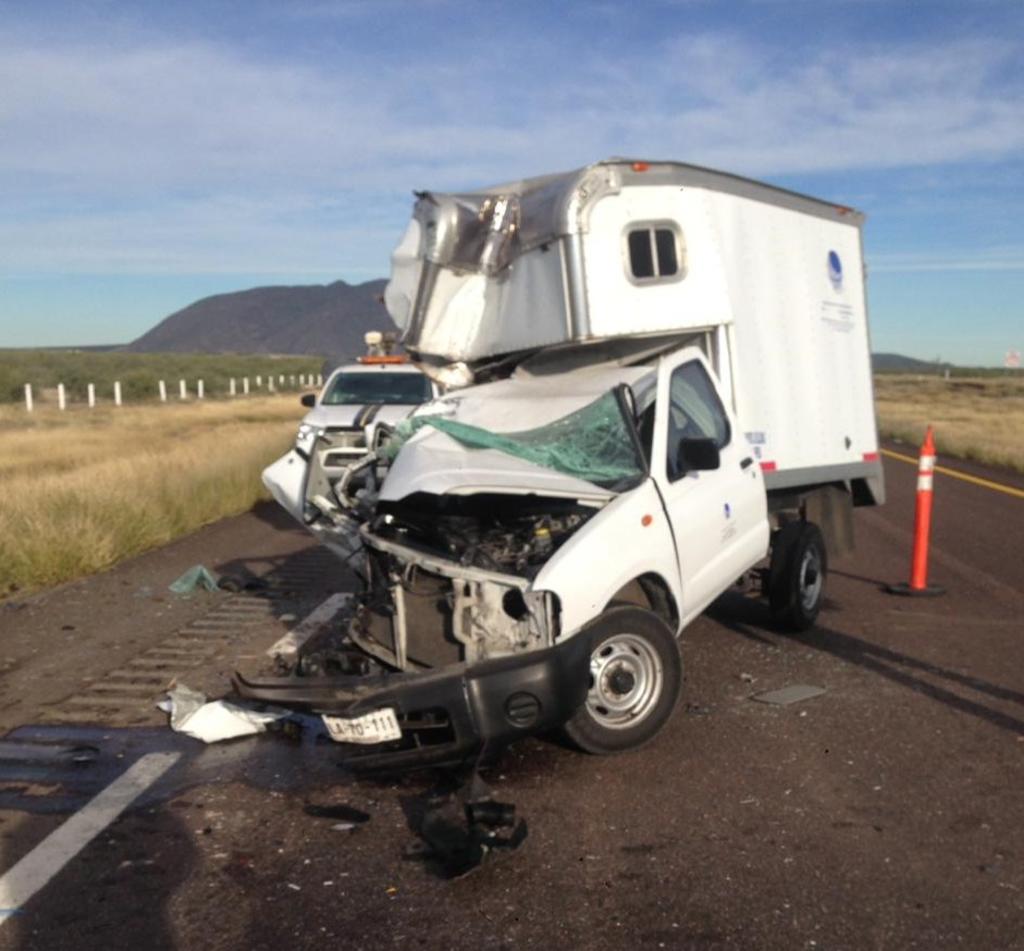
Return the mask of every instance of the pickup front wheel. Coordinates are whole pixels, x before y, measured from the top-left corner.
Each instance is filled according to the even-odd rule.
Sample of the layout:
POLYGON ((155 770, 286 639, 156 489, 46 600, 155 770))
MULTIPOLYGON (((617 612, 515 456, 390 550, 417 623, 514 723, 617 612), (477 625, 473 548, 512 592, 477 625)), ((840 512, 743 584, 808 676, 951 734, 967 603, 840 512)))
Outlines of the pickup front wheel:
POLYGON ((638 607, 617 605, 606 611, 584 636, 591 638, 590 684, 586 702, 565 725, 565 733, 581 749, 592 754, 609 754, 637 748, 652 738, 670 718, 681 692, 682 666, 678 643, 671 629, 654 613, 638 607))

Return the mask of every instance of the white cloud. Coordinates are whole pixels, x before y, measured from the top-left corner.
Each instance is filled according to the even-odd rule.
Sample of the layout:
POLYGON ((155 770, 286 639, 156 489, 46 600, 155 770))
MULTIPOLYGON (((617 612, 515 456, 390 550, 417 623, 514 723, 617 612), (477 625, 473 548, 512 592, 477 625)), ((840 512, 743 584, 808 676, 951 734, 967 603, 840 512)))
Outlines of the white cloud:
POLYGON ((569 51, 540 36, 530 49, 500 43, 441 61, 430 54, 375 68, 371 55, 352 50, 329 63, 271 61, 216 43, 141 40, 128 47, 99 41, 48 45, 0 37, 0 194, 9 214, 0 227, 0 255, 6 269, 251 269, 279 260, 277 270, 320 269, 342 259, 350 271, 382 270, 412 187, 460 187, 569 167, 614 153, 672 157, 762 176, 1004 159, 1024 148, 1024 92, 1012 66, 1021 59, 1021 45, 1002 40, 822 49, 812 53, 782 50, 731 35, 666 38, 659 50, 639 50, 611 59, 584 43, 569 51), (340 196, 350 202, 342 208, 325 207, 340 196))

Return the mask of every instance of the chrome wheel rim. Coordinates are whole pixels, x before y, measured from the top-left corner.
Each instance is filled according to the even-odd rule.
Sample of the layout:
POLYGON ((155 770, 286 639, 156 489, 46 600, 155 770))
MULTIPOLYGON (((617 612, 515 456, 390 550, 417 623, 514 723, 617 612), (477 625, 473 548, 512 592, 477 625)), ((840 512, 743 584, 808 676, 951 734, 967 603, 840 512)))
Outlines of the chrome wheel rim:
POLYGON ((801 605, 805 612, 813 611, 820 597, 824 581, 821 559, 817 549, 809 547, 804 551, 799 570, 799 589, 801 605))
POLYGON ((608 638, 601 642, 591 655, 590 666, 590 687, 586 703, 590 715, 603 726, 613 729, 624 729, 635 725, 645 719, 655 707, 662 690, 664 675, 662 664, 655 650, 646 640, 633 634, 623 633, 608 638))

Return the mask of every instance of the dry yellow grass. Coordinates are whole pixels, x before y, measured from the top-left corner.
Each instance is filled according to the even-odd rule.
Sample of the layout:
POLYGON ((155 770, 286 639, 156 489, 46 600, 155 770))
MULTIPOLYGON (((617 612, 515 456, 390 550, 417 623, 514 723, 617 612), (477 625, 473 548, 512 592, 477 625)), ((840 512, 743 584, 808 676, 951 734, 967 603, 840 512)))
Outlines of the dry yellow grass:
POLYGON ((28 414, 16 407, 0 409, 0 597, 65 581, 104 568, 127 556, 149 549, 222 517, 244 511, 265 494, 259 478, 263 467, 287 449, 303 411, 294 395, 238 401, 144 406, 28 414))
POLYGON ((1024 379, 1018 377, 954 378, 947 381, 940 378, 896 374, 875 376, 875 393, 880 433, 884 436, 900 438, 916 446, 920 443, 927 425, 933 424, 938 452, 1024 471, 1024 379))

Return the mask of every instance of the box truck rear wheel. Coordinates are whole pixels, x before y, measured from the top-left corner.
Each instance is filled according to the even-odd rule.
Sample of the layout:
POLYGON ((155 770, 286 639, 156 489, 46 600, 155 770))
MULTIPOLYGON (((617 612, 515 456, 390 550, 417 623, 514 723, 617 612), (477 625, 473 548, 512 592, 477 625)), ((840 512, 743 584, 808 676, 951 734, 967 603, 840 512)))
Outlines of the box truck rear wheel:
POLYGON ((814 625, 823 602, 827 569, 827 554, 824 538, 819 528, 812 523, 800 521, 786 524, 775 534, 772 544, 768 591, 772 615, 780 626, 792 631, 805 631, 814 625))
POLYGON ((678 643, 671 629, 653 612, 634 606, 612 606, 582 635, 591 638, 590 685, 586 701, 566 724, 563 730, 578 747, 592 754, 609 754, 637 748, 651 739, 670 718, 681 692, 682 664, 678 643))

